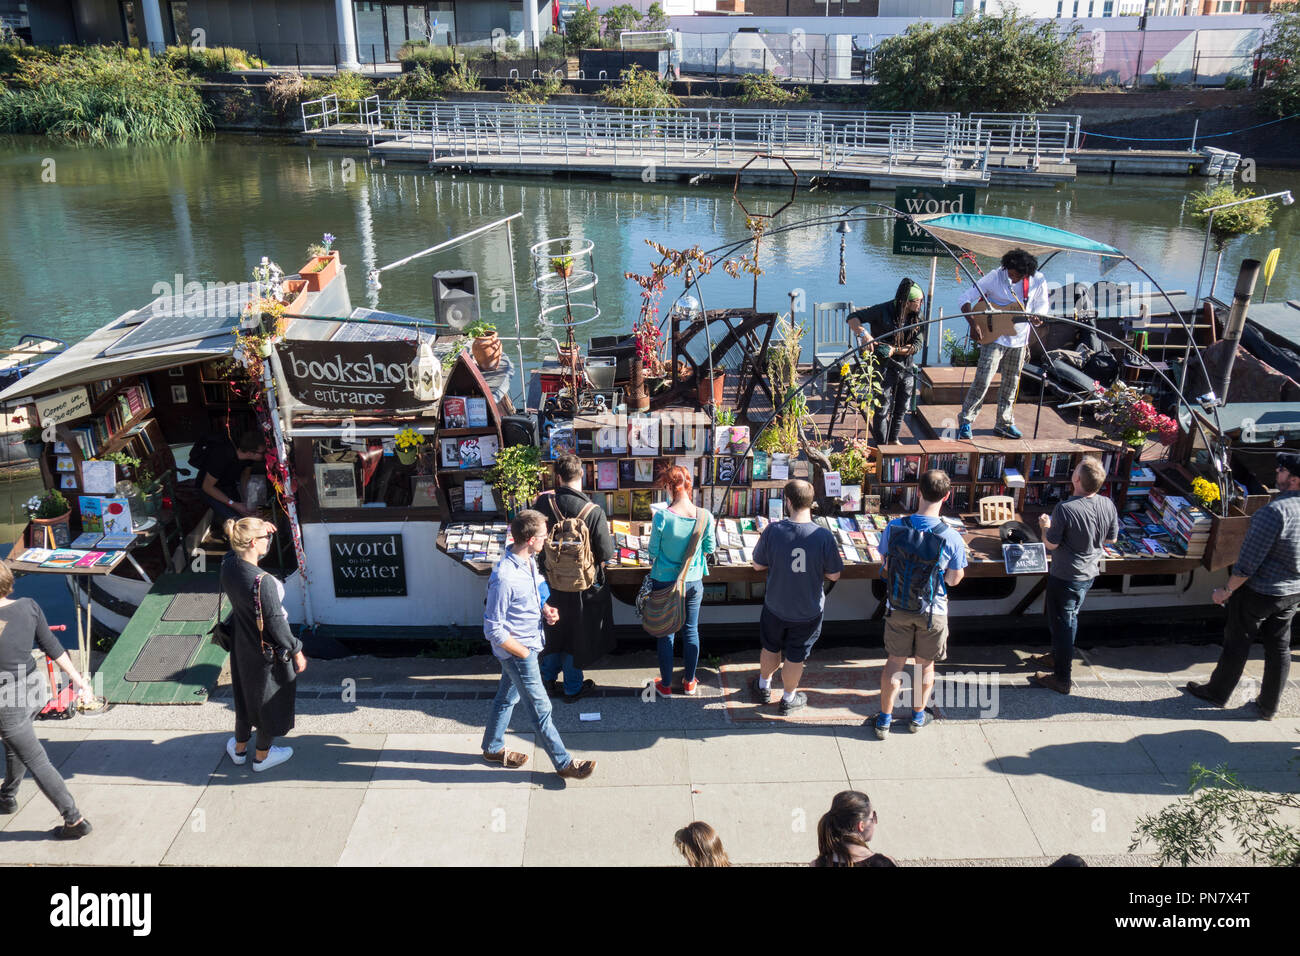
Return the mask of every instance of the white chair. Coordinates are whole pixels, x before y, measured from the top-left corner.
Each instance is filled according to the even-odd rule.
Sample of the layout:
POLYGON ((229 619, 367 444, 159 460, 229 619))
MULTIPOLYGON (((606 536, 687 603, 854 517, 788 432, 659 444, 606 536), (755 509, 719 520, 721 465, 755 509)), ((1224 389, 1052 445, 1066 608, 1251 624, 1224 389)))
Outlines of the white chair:
POLYGON ((825 367, 833 366, 838 359, 854 345, 853 338, 847 322, 847 317, 855 309, 851 301, 835 302, 813 303, 813 369, 814 373, 825 367))

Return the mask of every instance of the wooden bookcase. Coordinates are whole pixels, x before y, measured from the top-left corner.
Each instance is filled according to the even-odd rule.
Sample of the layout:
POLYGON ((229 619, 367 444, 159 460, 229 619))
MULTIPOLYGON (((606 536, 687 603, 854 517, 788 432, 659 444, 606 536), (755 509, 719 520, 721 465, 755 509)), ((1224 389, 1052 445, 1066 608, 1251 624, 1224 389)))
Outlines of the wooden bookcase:
POLYGON ((491 510, 469 510, 464 499, 465 482, 469 480, 481 480, 490 465, 478 465, 471 467, 444 464, 444 441, 460 443, 473 438, 494 438, 498 452, 503 447, 500 409, 479 369, 466 352, 461 352, 446 379, 443 395, 439 403, 436 460, 437 485, 447 520, 468 520, 505 517, 504 505, 494 493, 493 499, 497 507, 491 510), (487 420, 485 425, 472 426, 455 423, 449 428, 446 423, 448 399, 481 399, 485 403, 487 420))

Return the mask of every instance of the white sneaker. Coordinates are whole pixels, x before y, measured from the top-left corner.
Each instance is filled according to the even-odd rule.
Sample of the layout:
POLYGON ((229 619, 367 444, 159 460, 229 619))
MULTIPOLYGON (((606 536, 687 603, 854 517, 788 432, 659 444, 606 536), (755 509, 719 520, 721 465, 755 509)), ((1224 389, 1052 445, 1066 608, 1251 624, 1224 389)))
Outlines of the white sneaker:
POLYGON ((236 751, 236 741, 234 737, 228 739, 226 746, 226 751, 233 763, 241 766, 245 764, 247 760, 247 752, 240 754, 236 751))
POLYGON ((272 746, 269 751, 267 757, 259 763, 255 760, 252 768, 254 772, 261 772, 283 763, 290 759, 294 752, 292 747, 282 747, 272 746))

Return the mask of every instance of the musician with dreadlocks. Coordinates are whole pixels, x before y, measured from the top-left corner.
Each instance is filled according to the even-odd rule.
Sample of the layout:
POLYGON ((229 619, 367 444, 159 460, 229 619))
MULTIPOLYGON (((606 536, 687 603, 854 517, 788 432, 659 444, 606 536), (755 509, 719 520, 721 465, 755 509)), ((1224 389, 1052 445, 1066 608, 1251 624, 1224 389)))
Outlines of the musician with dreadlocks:
POLYGON ((878 445, 896 443, 899 439, 902 423, 910 405, 914 387, 913 363, 921 347, 921 332, 923 293, 919 285, 909 278, 903 278, 892 300, 852 312, 846 319, 859 344, 873 348, 882 371, 881 403, 873 418, 872 427, 873 438, 878 445))

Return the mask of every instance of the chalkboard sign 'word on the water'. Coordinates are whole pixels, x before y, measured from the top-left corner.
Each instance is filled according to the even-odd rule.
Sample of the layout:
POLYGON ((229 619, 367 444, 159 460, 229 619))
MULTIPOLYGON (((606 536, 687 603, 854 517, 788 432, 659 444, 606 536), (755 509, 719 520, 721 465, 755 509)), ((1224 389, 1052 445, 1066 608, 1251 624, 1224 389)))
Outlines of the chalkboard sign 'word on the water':
MULTIPOLYGON (((949 214, 975 213, 977 191, 972 187, 946 186, 929 186, 923 187, 901 186, 895 190, 895 209, 913 216, 931 216, 949 214)), ((947 254, 942 246, 920 227, 908 222, 895 220, 893 236, 893 253, 900 255, 938 256, 947 254)))
POLYGON ((371 534, 329 535, 329 541, 336 597, 407 596, 407 590, 402 537, 400 533, 375 533, 371 534))

